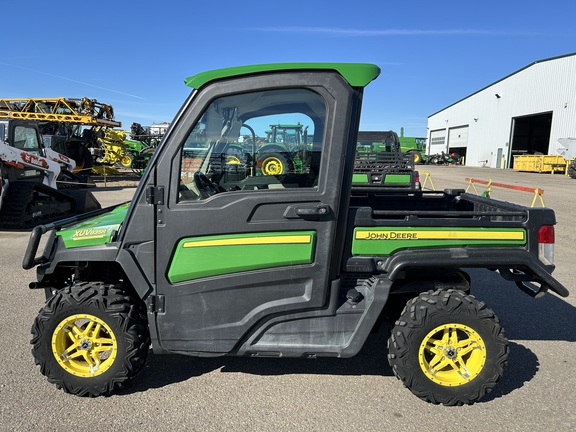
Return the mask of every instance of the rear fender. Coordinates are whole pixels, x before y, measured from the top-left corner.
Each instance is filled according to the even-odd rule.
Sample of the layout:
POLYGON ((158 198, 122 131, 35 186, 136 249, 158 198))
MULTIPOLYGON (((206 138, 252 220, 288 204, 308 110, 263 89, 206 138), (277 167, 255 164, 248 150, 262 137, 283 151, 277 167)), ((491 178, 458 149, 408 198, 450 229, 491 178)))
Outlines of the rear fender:
POLYGON ((533 297, 537 297, 550 290, 563 297, 567 297, 569 293, 567 289, 552 276, 553 266, 546 266, 533 254, 523 249, 501 248, 452 248, 448 249, 420 250, 406 250, 397 252, 387 259, 374 258, 372 265, 380 272, 385 272, 391 280, 396 280, 403 271, 411 268, 448 266, 458 268, 494 268, 498 269, 503 278, 516 282, 523 292, 534 293, 533 297), (527 283, 538 284, 540 288, 530 287, 527 283))

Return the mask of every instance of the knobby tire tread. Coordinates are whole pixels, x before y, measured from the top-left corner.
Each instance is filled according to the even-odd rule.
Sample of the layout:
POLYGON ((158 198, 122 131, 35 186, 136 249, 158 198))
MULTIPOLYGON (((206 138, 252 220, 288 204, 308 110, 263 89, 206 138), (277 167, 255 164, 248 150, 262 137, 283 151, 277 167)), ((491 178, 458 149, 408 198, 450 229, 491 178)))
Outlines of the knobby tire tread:
POLYGON ((55 293, 40 311, 32 327, 32 352, 41 373, 47 377, 48 381, 66 392, 80 396, 96 397, 102 395, 108 395, 118 391, 135 378, 145 365, 150 341, 145 307, 139 299, 135 299, 113 285, 96 282, 81 282, 55 293), (126 346, 124 352, 119 352, 113 367, 116 371, 112 374, 109 370, 97 377, 78 379, 64 370, 56 361, 52 353, 50 342, 54 329, 64 314, 72 315, 82 313, 82 309, 91 312, 97 310, 106 317, 105 321, 116 329, 116 338, 122 337, 126 342, 118 345, 126 346), (117 362, 121 362, 121 366, 115 367, 117 362))
POLYGON ((502 328, 497 317, 484 303, 479 301, 472 296, 456 290, 438 290, 424 293, 408 302, 396 323, 388 341, 389 355, 389 362, 396 377, 418 397, 430 403, 450 406, 472 404, 491 391, 501 377, 508 362, 509 348, 502 328), (447 388, 439 385, 425 377, 418 364, 418 346, 430 329, 430 323, 442 318, 446 321, 459 322, 463 320, 475 322, 472 326, 477 332, 480 327, 484 332, 484 339, 490 339, 486 363, 480 375, 470 382, 461 386, 447 388))

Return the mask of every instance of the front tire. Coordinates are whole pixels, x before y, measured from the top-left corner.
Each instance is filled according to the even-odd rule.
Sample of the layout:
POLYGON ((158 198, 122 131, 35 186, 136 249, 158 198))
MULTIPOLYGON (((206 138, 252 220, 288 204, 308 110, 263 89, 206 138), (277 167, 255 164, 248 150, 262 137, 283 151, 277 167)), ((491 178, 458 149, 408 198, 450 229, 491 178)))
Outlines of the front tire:
POLYGON ((51 382, 68 393, 92 397, 111 394, 132 381, 145 365, 150 341, 145 308, 141 301, 110 285, 99 282, 82 282, 58 292, 50 298, 35 320, 32 329, 32 353, 41 372, 51 382))
POLYGON ((507 340, 496 316, 486 305, 473 297, 456 290, 439 290, 421 294, 408 302, 392 331, 388 344, 389 352, 388 358, 395 375, 417 396, 428 402, 450 406, 474 403, 491 391, 501 377, 508 360, 509 351, 507 340))

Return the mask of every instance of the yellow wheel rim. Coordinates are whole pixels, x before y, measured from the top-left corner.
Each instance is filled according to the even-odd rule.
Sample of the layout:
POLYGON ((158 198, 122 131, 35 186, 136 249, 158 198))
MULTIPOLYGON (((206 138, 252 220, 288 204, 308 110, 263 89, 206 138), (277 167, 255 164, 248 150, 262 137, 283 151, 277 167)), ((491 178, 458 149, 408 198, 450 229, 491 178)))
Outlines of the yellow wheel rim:
POLYGON ((427 334, 420 346, 418 354, 420 367, 426 376, 432 381, 443 386, 458 386, 466 384, 478 376, 484 367, 486 359, 486 345, 478 333, 470 327, 460 324, 447 324, 437 327, 427 334))
POLYGON ((278 175, 283 174, 284 168, 282 161, 276 157, 272 156, 265 159, 262 163, 262 173, 265 175, 278 175))
POLYGON ((414 153, 413 159, 414 163, 419 163, 421 159, 420 155, 416 153, 414 153))
POLYGON ((61 321, 54 331, 52 338, 52 353, 62 368, 73 375, 81 377, 92 377, 97 376, 107 371, 115 361, 118 346, 116 338, 109 326, 102 320, 94 316, 86 314, 70 316, 61 321))
POLYGON ((126 155, 124 156, 122 156, 120 160, 121 165, 125 167, 130 167, 132 162, 132 158, 130 156, 126 155))
POLYGON ((225 163, 229 165, 240 165, 241 163, 240 159, 236 156, 227 156, 226 161, 225 163))

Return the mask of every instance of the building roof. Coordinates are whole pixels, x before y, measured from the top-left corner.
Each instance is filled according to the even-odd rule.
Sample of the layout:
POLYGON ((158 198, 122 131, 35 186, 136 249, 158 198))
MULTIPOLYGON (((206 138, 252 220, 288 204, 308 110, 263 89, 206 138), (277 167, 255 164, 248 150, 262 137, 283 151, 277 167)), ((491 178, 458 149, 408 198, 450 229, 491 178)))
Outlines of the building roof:
POLYGON ((501 82, 523 71, 537 64, 555 60, 569 57, 576 56, 576 52, 572 53, 548 58, 535 61, 520 69, 492 83, 469 95, 451 104, 428 116, 429 118, 469 98, 500 82, 501 82))

